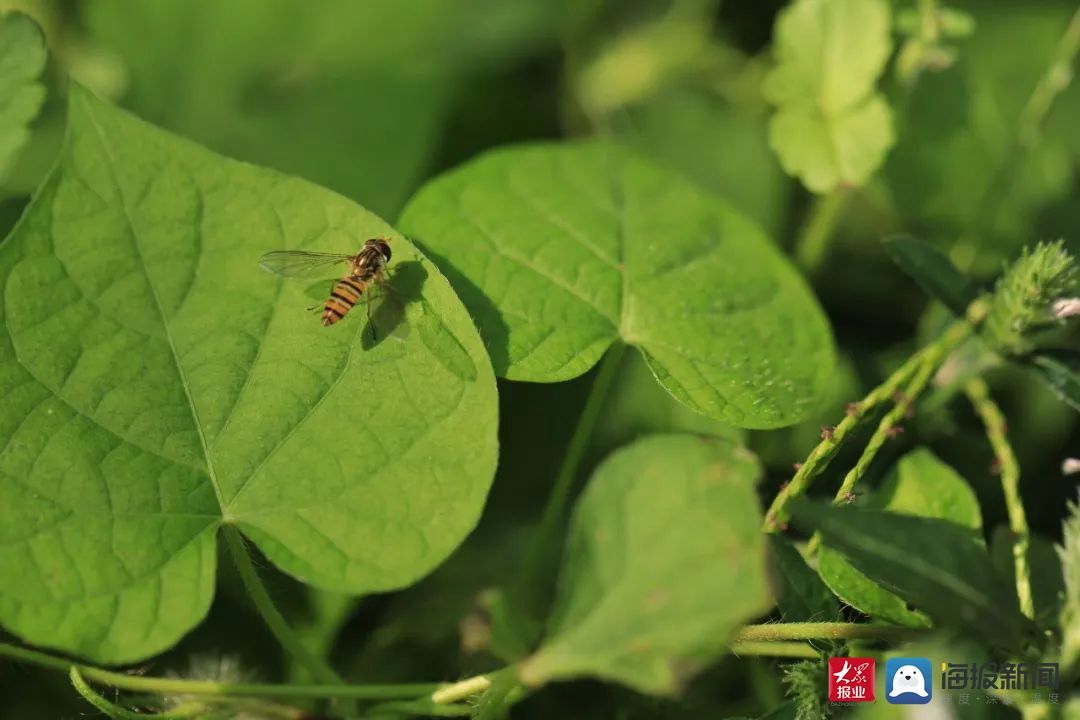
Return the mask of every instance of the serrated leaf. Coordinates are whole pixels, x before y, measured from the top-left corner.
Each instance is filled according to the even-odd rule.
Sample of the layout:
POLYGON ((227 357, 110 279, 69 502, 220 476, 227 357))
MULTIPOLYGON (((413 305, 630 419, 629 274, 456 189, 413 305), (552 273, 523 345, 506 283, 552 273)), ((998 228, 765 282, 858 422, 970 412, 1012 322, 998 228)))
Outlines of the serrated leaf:
POLYGON ((743 427, 766 428, 793 423, 813 410, 828 382, 834 361, 828 322, 802 279, 760 230, 725 203, 678 176, 648 164, 623 149, 602 143, 526 145, 492 152, 428 183, 409 203, 400 222, 405 231, 439 260, 478 324, 498 374, 514 380, 553 382, 575 377, 589 370, 616 339, 638 347, 661 385, 696 412, 743 427))
POLYGON ((558 599, 550 621, 548 635, 538 652, 520 666, 522 680, 534 685, 565 678, 591 676, 619 682, 647 693, 673 694, 695 669, 721 654, 733 630, 772 605, 767 581, 764 539, 760 531, 761 514, 754 487, 761 467, 747 450, 726 441, 681 435, 660 435, 641 440, 615 453, 599 467, 575 509, 563 565, 558 599))
POLYGON ((778 109, 770 125, 770 141, 787 173, 798 176, 811 191, 824 193, 842 184, 857 186, 864 184, 881 164, 894 141, 891 112, 885 98, 873 90, 891 51, 889 4, 883 0, 797 0, 779 14, 775 29, 774 52, 776 64, 764 80, 763 93, 778 109))
POLYGON ((7 174, 15 157, 29 137, 29 124, 37 115, 45 99, 45 88, 38 80, 46 61, 46 52, 41 30, 28 16, 18 13, 0 13, 0 179, 7 174))
POLYGON ((0 252, 4 328, 0 347, 0 623, 29 642, 58 648, 103 662, 134 661, 170 646, 204 616, 213 594, 216 529, 229 522, 247 534, 275 564, 301 580, 329 590, 359 593, 405 586, 437 565, 477 521, 495 467, 497 406, 493 374, 471 321, 438 270, 387 224, 342 197, 299 180, 223 158, 120 112, 74 84, 69 111, 69 135, 59 163, 0 252), (290 283, 260 271, 255 261, 263 251, 299 247, 348 253, 375 234, 392 238, 395 276, 413 330, 404 342, 389 337, 371 346, 362 309, 329 329, 307 312, 302 283, 290 283))
POLYGON ((778 579, 777 603, 784 622, 824 622, 837 620, 840 615, 840 606, 830 590, 807 564, 800 553, 787 538, 774 534, 769 537, 771 554, 778 579))
MULTIPOLYGON (((919 448, 902 457, 882 487, 865 499, 864 507, 915 516, 947 520, 972 531, 970 536, 976 540, 982 524, 978 498, 961 476, 927 449, 919 448)), ((926 615, 861 572, 839 552, 824 546, 818 554, 818 571, 825 582, 845 603, 876 619, 913 627, 930 627, 930 620, 926 615)))
POLYGON ((860 571, 889 590, 927 613, 938 627, 957 629, 992 646, 1013 649, 1023 646, 1032 639, 1033 626, 1019 611, 1015 591, 996 573, 985 547, 972 537, 971 530, 948 521, 852 507, 841 508, 822 505, 801 499, 793 502, 792 515, 795 524, 804 530, 820 532, 825 545, 839 551, 860 571))
POLYGON ((915 238, 908 236, 894 236, 883 241, 885 248, 890 257, 904 272, 918 283, 927 294, 940 301, 954 314, 960 317, 964 316, 969 305, 978 297, 979 291, 978 287, 970 278, 959 271, 948 257, 936 248, 915 238))

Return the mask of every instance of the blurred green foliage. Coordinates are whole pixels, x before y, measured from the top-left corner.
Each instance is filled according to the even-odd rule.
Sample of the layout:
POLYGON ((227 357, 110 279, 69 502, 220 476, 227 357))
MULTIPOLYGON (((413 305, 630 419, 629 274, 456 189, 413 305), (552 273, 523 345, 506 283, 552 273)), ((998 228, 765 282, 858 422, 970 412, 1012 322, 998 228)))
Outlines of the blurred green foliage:
MULTIPOLYGON (((6 236, 60 146, 65 72, 143 118, 227 155, 304 177, 345 195, 393 222, 413 191, 441 170, 509 141, 607 135, 726 200, 759 223, 784 249, 794 246, 815 197, 785 172, 769 143, 770 109, 763 100, 762 81, 774 60, 771 29, 783 2, 738 3, 701 0, 311 0, 85 0, 0 0, 0 8, 21 7, 41 22, 50 48, 47 103, 10 175, 0 181, 0 236, 6 236)), ((767 500, 819 438, 821 427, 841 420, 845 404, 882 379, 910 350, 928 304, 922 291, 888 262, 878 239, 903 230, 930 241, 989 287, 1005 262, 1034 241, 1064 238, 1069 250, 1080 248, 1080 83, 1065 84, 1032 136, 1024 126, 1033 92, 1053 61, 1075 5, 1061 0, 957 0, 946 5, 959 19, 950 32, 921 34, 916 0, 895 0, 892 36, 901 53, 873 89, 890 107, 895 139, 876 174, 849 195, 815 283, 844 356, 835 394, 812 422, 749 439, 768 472, 759 489, 767 500)), ((483 594, 517 565, 592 377, 587 377, 555 386, 500 383, 501 465, 480 529, 432 577, 400 593, 366 598, 353 609, 319 608, 294 581, 274 575, 275 597, 351 678, 374 682, 459 677, 491 666, 483 594), (324 640, 340 624, 336 642, 324 640)), ((725 659, 691 684, 682 700, 651 699, 589 681, 561 684, 521 703, 514 717, 546 719, 573 707, 579 717, 666 718, 761 717, 783 698, 778 661, 725 659)), ((1033 530, 1049 541, 1060 540, 1065 498, 1076 496, 1076 481, 1061 475, 1061 459, 1076 454, 1076 416, 1025 373, 1004 369, 991 375, 1022 465, 1021 487, 1033 530)), ((627 360, 586 459, 582 481, 608 452, 646 433, 679 430, 730 437, 740 434, 672 403, 636 357, 627 360)), ((207 622, 152 667, 186 674, 191 656, 224 648, 246 669, 267 681, 284 677, 286 662, 264 637, 223 562, 218 594, 207 622)), ((892 459, 918 444, 928 445, 975 488, 987 535, 1003 525, 1006 513, 979 425, 967 410, 948 405, 937 418, 914 417, 886 454, 892 459)), ((61 676, 0 664, 0 718, 69 718, 81 710, 61 676)), ((1068 578, 1071 653, 1076 656, 1076 572, 1068 578)), ((982 706, 959 717, 1019 717, 1002 706, 982 706)), ((892 718, 891 708, 880 703, 860 716, 892 718)), ((1076 568, 1075 519, 1067 557, 1076 568)), ((822 489, 834 489, 840 478, 826 473, 822 489)), ((885 474, 870 472, 871 487, 885 474)))

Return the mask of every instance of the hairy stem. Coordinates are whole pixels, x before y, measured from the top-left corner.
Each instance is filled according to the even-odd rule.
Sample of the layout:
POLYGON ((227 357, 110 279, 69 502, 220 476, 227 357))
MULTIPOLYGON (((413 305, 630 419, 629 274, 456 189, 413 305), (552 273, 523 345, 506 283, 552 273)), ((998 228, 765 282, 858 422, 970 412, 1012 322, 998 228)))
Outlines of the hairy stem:
POLYGON ((880 422, 853 468, 847 473, 834 499, 836 505, 847 501, 858 482, 863 476, 878 453, 897 425, 911 410, 915 401, 922 393, 935 373, 951 350, 957 347, 970 336, 973 327, 965 322, 959 322, 950 327, 937 343, 929 346, 925 352, 918 355, 919 360, 915 373, 896 399, 894 407, 887 412, 880 422))
POLYGON ((819 652, 810 645, 804 642, 762 641, 735 641, 730 644, 729 649, 735 656, 752 656, 786 658, 796 658, 813 659, 819 657, 819 652))
POLYGON ((736 633, 735 642, 760 642, 829 639, 850 639, 891 641, 908 639, 925 635, 927 631, 890 625, 867 623, 823 622, 819 623, 808 622, 804 623, 770 623, 745 626, 736 633))
POLYGON ((276 639, 296 661, 303 665, 317 682, 328 684, 342 684, 342 680, 329 665, 308 650, 277 608, 260 578, 247 550, 243 539, 236 527, 226 526, 223 530, 228 548, 247 592, 258 612, 276 639))
POLYGON ((826 435, 799 466, 793 478, 778 492, 765 515, 763 530, 770 532, 780 529, 786 520, 786 506, 791 499, 806 492, 814 478, 824 470, 847 437, 874 408, 897 397, 900 390, 904 389, 899 402, 879 424, 878 429, 856 467, 845 481, 849 487, 841 489, 843 493, 837 497, 845 498, 874 457, 893 426, 907 411, 907 407, 925 387, 929 380, 951 352, 964 342, 987 313, 987 300, 979 299, 969 307, 965 319, 957 321, 932 343, 913 355, 883 382, 850 408, 844 419, 826 435))
POLYGON ((158 713, 141 713, 133 711, 109 701, 91 688, 82 676, 76 666, 70 666, 69 676, 74 688, 85 700, 107 716, 116 720, 181 720, 200 717, 206 713, 208 707, 201 703, 194 703, 176 708, 170 712, 158 713))
POLYGON ((812 274, 819 268, 827 254, 828 246, 850 193, 848 189, 842 186, 831 190, 828 194, 816 197, 810 213, 796 241, 795 248, 795 257, 799 265, 806 271, 812 274))
POLYGON ((83 678, 94 683, 122 690, 160 695, 241 697, 381 700, 410 699, 430 695, 443 686, 439 683, 425 683, 370 685, 304 685, 243 683, 237 684, 137 675, 107 670, 27 648, 0 643, 0 656, 24 663, 65 673, 74 666, 83 678))
POLYGON ((1021 611, 1029 618, 1034 618, 1034 608, 1028 563, 1028 551, 1030 535, 1025 512, 1019 490, 1019 464, 1007 436, 1006 420, 998 405, 992 399, 986 382, 980 378, 974 378, 965 385, 965 392, 984 425, 987 437, 995 453, 1008 515, 1010 529, 1014 538, 1013 553, 1018 597, 1021 611))

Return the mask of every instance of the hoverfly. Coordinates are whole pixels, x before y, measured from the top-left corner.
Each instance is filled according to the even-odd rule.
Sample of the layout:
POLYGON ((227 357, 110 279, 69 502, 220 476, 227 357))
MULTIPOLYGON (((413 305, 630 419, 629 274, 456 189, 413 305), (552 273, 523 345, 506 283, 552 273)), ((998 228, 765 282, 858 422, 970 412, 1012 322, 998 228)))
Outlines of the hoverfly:
POLYGON ((259 263, 262 268, 277 275, 290 278, 311 277, 327 274, 335 265, 348 264, 347 271, 333 284, 329 296, 322 305, 322 324, 329 327, 341 320, 357 303, 363 297, 366 303, 369 322, 374 332, 372 317, 372 291, 376 286, 385 293, 389 290, 387 280, 389 273, 387 266, 391 259, 389 238, 373 238, 368 240, 356 255, 292 250, 268 252, 261 257, 259 263))

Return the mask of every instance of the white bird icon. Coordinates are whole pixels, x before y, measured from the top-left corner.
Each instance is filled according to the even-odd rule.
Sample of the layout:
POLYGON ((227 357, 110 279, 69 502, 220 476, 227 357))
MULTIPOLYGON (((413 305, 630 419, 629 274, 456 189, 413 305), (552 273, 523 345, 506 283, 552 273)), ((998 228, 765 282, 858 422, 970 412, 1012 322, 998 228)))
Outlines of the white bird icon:
POLYGON ((835 678, 836 683, 846 682, 845 678, 851 667, 849 662, 845 660, 843 668, 839 671, 832 674, 835 678))

